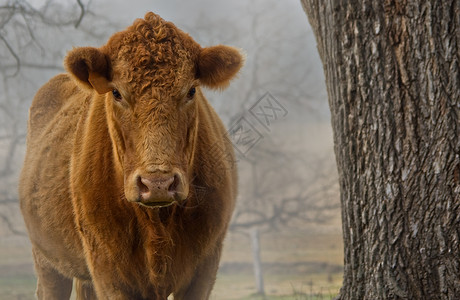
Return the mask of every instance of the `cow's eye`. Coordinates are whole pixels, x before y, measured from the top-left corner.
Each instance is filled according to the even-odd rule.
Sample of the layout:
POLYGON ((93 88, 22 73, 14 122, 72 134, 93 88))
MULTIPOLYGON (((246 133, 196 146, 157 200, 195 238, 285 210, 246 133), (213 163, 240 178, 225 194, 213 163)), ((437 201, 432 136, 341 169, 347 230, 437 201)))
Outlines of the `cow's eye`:
POLYGON ((196 92, 196 88, 194 87, 190 88, 190 89, 187 94, 187 99, 191 100, 193 99, 196 92))
POLYGON ((113 89, 112 91, 113 97, 114 95, 115 100, 120 101, 122 100, 122 97, 119 91, 115 89, 113 89))

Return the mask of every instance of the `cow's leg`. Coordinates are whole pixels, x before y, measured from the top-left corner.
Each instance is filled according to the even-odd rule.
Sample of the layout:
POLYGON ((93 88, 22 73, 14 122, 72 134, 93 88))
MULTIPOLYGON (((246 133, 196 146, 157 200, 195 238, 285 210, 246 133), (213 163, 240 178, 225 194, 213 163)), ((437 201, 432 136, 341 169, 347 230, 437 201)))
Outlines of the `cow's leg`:
POLYGON ((121 283, 121 279, 115 273, 110 270, 110 267, 113 263, 106 259, 105 253, 100 253, 100 249, 91 248, 93 249, 87 254, 87 261, 91 274, 93 284, 92 288, 98 300, 139 300, 144 299, 139 295, 133 293, 133 291, 129 290, 121 283))
POLYGON ((43 256, 38 250, 34 249, 33 252, 35 267, 38 278, 37 285, 37 289, 36 293, 39 300, 43 299, 50 300, 62 300, 69 299, 71 294, 72 288, 72 279, 64 276, 51 266, 51 264, 43 256))
MULTIPOLYGON (((113 274, 109 274, 106 270, 108 268, 103 266, 103 261, 100 265, 95 262, 96 253, 91 253, 88 261, 88 265, 90 270, 93 282, 92 291, 97 295, 95 299, 106 300, 129 300, 130 298, 128 295, 124 294, 122 290, 116 288, 116 278, 113 277, 113 274)), ((108 266, 111 264, 106 264, 104 265, 108 266)), ((101 258, 98 260, 102 260, 101 258)))
POLYGON ((195 272, 194 276, 191 281, 187 286, 183 287, 178 291, 174 293, 174 300, 186 300, 201 299, 205 300, 209 299, 212 289, 214 285, 219 264, 222 247, 222 245, 219 245, 212 255, 205 258, 197 268, 195 272))
POLYGON ((75 289, 76 293, 76 299, 79 300, 97 300, 97 298, 92 284, 87 282, 86 283, 78 279, 76 279, 75 289))

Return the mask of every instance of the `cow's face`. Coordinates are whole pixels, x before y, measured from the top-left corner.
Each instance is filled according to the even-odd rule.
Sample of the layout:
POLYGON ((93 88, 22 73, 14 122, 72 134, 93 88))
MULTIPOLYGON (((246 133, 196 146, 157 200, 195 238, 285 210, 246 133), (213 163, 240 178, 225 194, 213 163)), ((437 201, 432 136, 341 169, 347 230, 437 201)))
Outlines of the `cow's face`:
POLYGON ((105 98, 105 105, 116 165, 123 171, 124 183, 124 193, 127 200, 154 207, 167 205, 187 198, 189 189, 190 174, 196 148, 198 119, 197 110, 200 101, 204 101, 199 85, 204 85, 213 88, 224 88, 243 65, 243 58, 236 49, 225 46, 202 48, 187 35, 178 30, 173 24, 164 21, 153 13, 148 13, 144 20, 138 20, 125 31, 114 35, 105 46, 99 49, 86 47, 73 49, 66 58, 66 67, 82 86, 94 90, 105 98))

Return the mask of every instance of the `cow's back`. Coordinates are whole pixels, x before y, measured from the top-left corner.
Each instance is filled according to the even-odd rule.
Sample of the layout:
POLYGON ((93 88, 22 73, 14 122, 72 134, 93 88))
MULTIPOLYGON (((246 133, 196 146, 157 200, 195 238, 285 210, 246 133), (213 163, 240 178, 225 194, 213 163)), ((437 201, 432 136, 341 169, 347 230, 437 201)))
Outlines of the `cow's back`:
POLYGON ((75 130, 79 119, 89 100, 88 95, 83 92, 65 75, 58 75, 45 84, 37 93, 30 108, 29 117, 26 155, 19 183, 19 192, 21 208, 29 234, 31 240, 38 255, 47 260, 68 276, 83 275, 87 273, 79 237, 75 229, 72 204, 70 196, 69 177, 70 158, 74 141, 75 130))

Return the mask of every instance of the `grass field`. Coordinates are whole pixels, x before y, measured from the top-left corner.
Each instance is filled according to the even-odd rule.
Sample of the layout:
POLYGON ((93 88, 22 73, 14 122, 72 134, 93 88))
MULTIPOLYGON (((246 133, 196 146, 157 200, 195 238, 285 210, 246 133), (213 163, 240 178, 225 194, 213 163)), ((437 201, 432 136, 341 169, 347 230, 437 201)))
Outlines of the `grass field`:
MULTIPOLYGON (((249 240, 243 235, 237 234, 229 234, 226 241, 221 266, 211 299, 220 300, 303 300, 332 299, 338 292, 342 282, 342 264, 343 260, 341 234, 337 232, 333 233, 308 233, 300 232, 278 233, 261 236, 261 244, 264 280, 266 297, 258 296, 256 292, 252 270, 252 258, 249 240)), ((36 280, 33 270, 32 259, 30 253, 30 246, 26 238, 14 238, 2 238, 0 245, 0 300, 23 300, 34 299, 36 280)))

